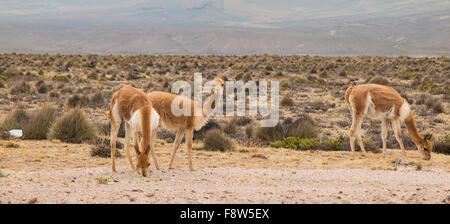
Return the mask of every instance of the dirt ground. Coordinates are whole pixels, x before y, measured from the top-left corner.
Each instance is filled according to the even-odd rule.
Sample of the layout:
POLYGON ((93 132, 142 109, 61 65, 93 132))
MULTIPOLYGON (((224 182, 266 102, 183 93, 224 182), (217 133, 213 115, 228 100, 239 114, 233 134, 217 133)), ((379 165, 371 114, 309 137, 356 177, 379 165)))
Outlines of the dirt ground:
POLYGON ((430 162, 421 160, 417 151, 408 151, 406 157, 402 157, 399 150, 390 150, 388 155, 370 153, 366 158, 359 153, 354 157, 348 152, 298 151, 284 149, 262 148, 240 148, 232 152, 216 152, 199 150, 201 143, 195 143, 193 157, 195 171, 188 171, 185 150, 181 148, 176 157, 174 169, 167 169, 170 152, 170 144, 160 140, 156 145, 161 169, 157 171, 153 166, 149 176, 144 178, 131 169, 125 157, 118 159, 118 172, 112 173, 110 169, 110 159, 90 156, 90 144, 67 144, 56 141, 36 141, 14 140, 19 148, 7 148, 3 145, 0 151, 0 203, 7 203, 450 203, 450 156, 434 154, 430 162))

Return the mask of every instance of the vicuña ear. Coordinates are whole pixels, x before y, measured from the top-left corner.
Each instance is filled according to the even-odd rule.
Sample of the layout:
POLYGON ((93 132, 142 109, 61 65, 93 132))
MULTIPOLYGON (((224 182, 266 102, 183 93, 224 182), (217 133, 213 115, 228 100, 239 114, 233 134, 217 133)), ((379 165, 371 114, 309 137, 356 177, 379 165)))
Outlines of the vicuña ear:
POLYGON ((145 151, 145 154, 148 154, 150 150, 150 145, 148 145, 145 151))
POLYGON ((134 147, 137 155, 140 155, 140 152, 137 146, 135 144, 135 147, 134 147))
POLYGON ((426 140, 430 140, 432 138, 432 134, 428 133, 430 134, 426 134, 424 138, 426 140))

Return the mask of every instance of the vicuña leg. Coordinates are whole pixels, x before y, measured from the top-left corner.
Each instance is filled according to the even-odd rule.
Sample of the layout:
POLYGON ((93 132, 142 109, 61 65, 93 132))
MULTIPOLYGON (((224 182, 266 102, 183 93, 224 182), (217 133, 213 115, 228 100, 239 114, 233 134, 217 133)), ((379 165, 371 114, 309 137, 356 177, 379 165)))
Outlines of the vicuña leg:
POLYGON ((110 139, 111 153, 112 171, 115 172, 116 170, 115 163, 115 159, 116 141, 117 137, 120 126, 121 120, 122 120, 118 111, 118 109, 117 104, 115 104, 111 113, 111 134, 110 139))
POLYGON ((192 164, 192 157, 191 153, 192 151, 193 133, 193 129, 191 130, 187 130, 186 133, 185 138, 187 149, 188 162, 190 170, 192 171, 194 170, 192 164))
POLYGON ((129 148, 130 145, 129 144, 132 137, 131 129, 130 125, 126 122, 125 123, 125 143, 124 145, 126 153, 128 159, 132 169, 135 170, 137 170, 136 169, 132 160, 132 159, 129 148))
POLYGON ((350 139, 350 143, 352 154, 353 156, 355 153, 355 141, 358 136, 358 141, 360 140, 359 136, 360 132, 360 129, 359 131, 362 121, 362 116, 355 113, 353 113, 352 125, 350 129, 349 137, 350 139))
POLYGON ((406 153, 402 139, 402 134, 400 121, 396 120, 398 121, 391 121, 394 132, 396 139, 398 142, 402 151, 403 155, 406 155, 406 153))
MULTIPOLYGON (((136 153, 136 161, 138 161, 138 153, 136 152, 141 152, 141 150, 139 150, 139 145, 140 141, 138 132, 136 130, 132 130, 132 131, 134 134, 134 146, 136 153)), ((140 173, 140 169, 136 169, 136 171, 139 175, 140 173)))
POLYGON ((155 164, 156 169, 159 169, 159 166, 155 155, 154 144, 156 134, 156 130, 154 130, 151 135, 151 138, 150 149, 153 160, 155 164))
POLYGON ((178 149, 182 140, 184 134, 184 130, 183 129, 179 129, 176 134, 176 137, 173 145, 173 149, 171 159, 169 165, 169 169, 173 168, 172 167, 176 152, 178 149))
POLYGON ((382 145, 383 143, 382 148, 384 154, 385 154, 387 150, 387 146, 386 139, 387 141, 388 130, 389 120, 385 119, 383 119, 382 122, 382 129, 381 131, 382 145))

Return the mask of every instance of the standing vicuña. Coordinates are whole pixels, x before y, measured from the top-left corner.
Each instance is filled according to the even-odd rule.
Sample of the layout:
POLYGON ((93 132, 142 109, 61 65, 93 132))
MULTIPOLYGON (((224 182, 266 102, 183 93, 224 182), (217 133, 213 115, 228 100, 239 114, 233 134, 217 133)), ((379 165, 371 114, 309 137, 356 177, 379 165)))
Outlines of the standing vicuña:
POLYGON ((137 170, 138 174, 141 168, 142 175, 146 176, 150 164, 148 156, 150 150, 156 167, 159 169, 154 152, 154 148, 152 138, 156 132, 156 129, 159 124, 159 114, 153 109, 149 100, 144 92, 130 86, 124 86, 121 89, 114 93, 111 100, 109 116, 111 124, 111 147, 112 171, 116 171, 115 166, 115 156, 116 140, 122 119, 122 117, 125 121, 125 150, 132 169, 137 170), (137 164, 135 168, 131 158, 128 146, 132 134, 134 137, 134 146, 137 156, 137 164), (140 132, 142 135, 142 139, 140 143, 140 152, 138 144, 139 134, 140 132))
POLYGON ((405 122, 409 135, 422 155, 423 159, 428 160, 431 158, 432 143, 430 141, 432 134, 426 134, 423 138, 418 132, 412 112, 408 103, 397 91, 390 87, 373 84, 363 84, 354 87, 350 86, 345 93, 345 99, 353 118, 350 133, 350 144, 352 152, 354 155, 355 147, 355 139, 358 138, 358 143, 364 153, 366 153, 361 137, 361 127, 362 121, 365 115, 382 120, 382 129, 383 153, 386 153, 386 141, 388 130, 389 121, 390 122, 396 138, 401 148, 403 154, 406 155, 405 149, 402 140, 401 124, 405 122))
POLYGON ((187 99, 191 106, 191 116, 187 116, 183 115, 179 116, 175 116, 172 111, 171 108, 172 103, 178 95, 165 92, 159 92, 157 91, 149 93, 148 96, 154 108, 158 113, 162 121, 168 129, 176 130, 176 137, 173 146, 173 150, 169 166, 169 168, 172 168, 174 157, 184 135, 187 147, 188 160, 189 168, 193 171, 191 155, 193 136, 194 130, 199 130, 207 123, 209 115, 214 109, 217 102, 221 99, 223 90, 224 82, 221 78, 216 78, 213 80, 215 83, 215 88, 211 89, 213 95, 208 98, 203 105, 199 102, 194 101, 190 99, 187 99), (194 107, 201 110, 201 115, 197 116, 194 113, 194 107))

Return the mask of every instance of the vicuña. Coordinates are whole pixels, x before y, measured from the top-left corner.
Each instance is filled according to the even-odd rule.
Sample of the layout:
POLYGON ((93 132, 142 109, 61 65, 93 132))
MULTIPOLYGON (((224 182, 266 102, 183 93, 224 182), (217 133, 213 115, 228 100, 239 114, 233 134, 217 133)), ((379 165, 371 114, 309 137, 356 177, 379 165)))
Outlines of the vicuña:
POLYGON ((372 118, 381 119, 382 123, 382 130, 381 134, 383 143, 383 153, 386 153, 386 140, 388 132, 388 126, 390 122, 396 138, 401 148, 403 155, 406 155, 405 148, 402 139, 401 123, 405 123, 409 134, 424 159, 428 161, 431 157, 432 144, 430 140, 433 134, 426 134, 423 138, 418 132, 411 108, 406 100, 394 89, 390 87, 374 84, 363 84, 365 85, 350 86, 345 93, 345 100, 352 115, 352 125, 350 131, 350 144, 353 155, 355 151, 355 140, 357 139, 361 150, 366 154, 361 137, 361 126, 363 118, 367 115, 372 118))
POLYGON ((155 156, 153 139, 159 124, 159 115, 153 108, 151 103, 144 92, 130 86, 124 86, 113 94, 110 105, 110 109, 109 116, 111 124, 111 146, 112 172, 116 171, 115 164, 115 158, 116 138, 123 118, 125 121, 125 150, 132 169, 138 172, 141 171, 143 176, 146 176, 150 165, 148 154, 151 152, 156 168, 159 169, 159 167, 155 156), (134 136, 134 146, 137 158, 137 164, 135 168, 131 158, 128 146, 132 135, 134 136), (143 134, 140 143, 140 151, 139 148, 139 133, 143 134))
POLYGON ((160 118, 167 128, 171 129, 176 131, 176 137, 173 146, 173 150, 169 165, 169 168, 172 168, 176 152, 179 147, 184 135, 186 140, 189 169, 193 170, 191 155, 194 130, 200 130, 207 122, 209 117, 212 113, 217 103, 222 98, 224 82, 221 78, 215 78, 213 81, 215 86, 211 91, 212 96, 209 96, 202 105, 201 102, 194 101, 186 97, 176 95, 171 93, 155 91, 148 94, 148 97, 153 107, 160 116, 160 118), (172 110, 172 102, 179 103, 179 108, 185 108, 185 105, 190 107, 191 114, 189 115, 181 114, 180 116, 176 116, 172 110), (198 116, 195 111, 202 111, 198 116), (182 99, 179 101, 175 101, 175 99, 182 99))

